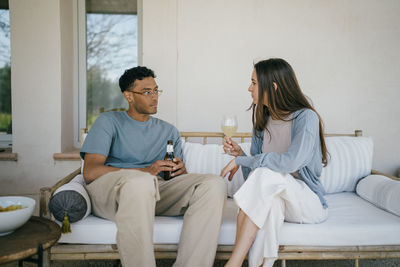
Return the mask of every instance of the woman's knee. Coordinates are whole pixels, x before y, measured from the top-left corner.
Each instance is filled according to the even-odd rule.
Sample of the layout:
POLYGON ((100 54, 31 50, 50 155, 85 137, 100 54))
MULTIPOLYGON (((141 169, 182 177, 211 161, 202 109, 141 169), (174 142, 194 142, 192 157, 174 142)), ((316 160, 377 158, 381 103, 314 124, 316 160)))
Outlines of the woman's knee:
POLYGON ((277 172, 265 167, 259 167, 261 168, 256 168, 249 176, 247 180, 251 179, 254 180, 259 180, 266 181, 271 180, 272 183, 272 181, 275 183, 279 181, 279 180, 284 181, 285 181, 285 174, 277 172))

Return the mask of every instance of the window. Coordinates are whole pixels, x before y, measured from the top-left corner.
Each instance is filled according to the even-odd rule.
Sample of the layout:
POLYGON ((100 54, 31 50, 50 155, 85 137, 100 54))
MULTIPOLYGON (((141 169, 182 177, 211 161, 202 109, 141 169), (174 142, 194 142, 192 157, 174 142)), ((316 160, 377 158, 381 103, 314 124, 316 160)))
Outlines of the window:
POLYGON ((79 128, 89 128, 93 123, 100 113, 105 111, 127 109, 128 105, 122 94, 118 84, 119 77, 123 74, 124 70, 138 65, 138 32, 137 5, 136 1, 126 0, 87 0, 85 1, 78 1, 78 30, 79 34, 78 55, 79 60, 87 60, 79 63, 79 68, 85 70, 79 72, 79 128), (86 52, 85 56, 82 52, 86 52))
POLYGON ((8 1, 0 1, 0 70, 0 148, 4 148, 11 147, 11 143, 12 126, 11 122, 12 118, 11 111, 11 65, 10 42, 10 26, 8 1))

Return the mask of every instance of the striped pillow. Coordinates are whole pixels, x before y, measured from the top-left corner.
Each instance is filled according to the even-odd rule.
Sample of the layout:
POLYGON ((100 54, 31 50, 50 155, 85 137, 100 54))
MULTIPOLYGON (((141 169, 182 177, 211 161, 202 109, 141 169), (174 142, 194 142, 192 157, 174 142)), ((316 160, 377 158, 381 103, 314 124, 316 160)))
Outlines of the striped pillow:
MULTIPOLYGON (((182 141, 182 145, 183 157, 187 171, 190 173, 210 174, 214 174, 219 175, 223 167, 225 167, 228 162, 234 157, 224 153, 222 145, 214 144, 207 144, 205 145, 197 143, 186 142, 182 141)), ((240 187, 244 182, 244 181, 241 169, 236 172, 231 182, 226 177, 225 180, 228 186, 228 196, 232 197, 233 195, 240 187)), ((245 153, 249 154, 251 143, 242 143, 238 145, 240 145, 245 153)))
POLYGON ((371 138, 367 137, 327 137, 326 140, 327 149, 330 155, 327 166, 323 168, 321 176, 321 181, 327 193, 335 193, 348 191, 352 192, 355 191, 356 185, 359 180, 360 179, 370 174, 372 166, 373 146, 373 142, 371 138))

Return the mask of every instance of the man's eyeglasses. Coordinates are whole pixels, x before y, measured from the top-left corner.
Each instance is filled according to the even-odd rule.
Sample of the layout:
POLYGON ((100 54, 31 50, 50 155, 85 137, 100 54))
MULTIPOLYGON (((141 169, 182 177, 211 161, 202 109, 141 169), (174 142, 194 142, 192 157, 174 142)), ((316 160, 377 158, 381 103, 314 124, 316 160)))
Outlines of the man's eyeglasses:
POLYGON ((162 94, 163 90, 158 90, 158 89, 156 90, 148 90, 143 92, 129 91, 130 92, 137 94, 138 94, 148 97, 155 95, 160 96, 162 94))

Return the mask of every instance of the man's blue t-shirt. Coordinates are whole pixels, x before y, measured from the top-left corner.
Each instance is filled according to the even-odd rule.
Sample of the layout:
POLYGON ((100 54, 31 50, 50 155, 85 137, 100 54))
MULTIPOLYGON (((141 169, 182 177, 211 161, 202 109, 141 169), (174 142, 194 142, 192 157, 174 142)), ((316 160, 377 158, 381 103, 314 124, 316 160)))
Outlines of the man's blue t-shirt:
POLYGON ((174 144, 174 153, 175 157, 180 157, 183 161, 180 137, 179 132, 176 127, 162 120, 151 117, 145 122, 137 121, 130 117, 124 110, 120 112, 106 112, 101 114, 92 126, 88 134, 80 151, 81 158, 84 159, 85 153, 93 153, 100 154, 106 157, 106 166, 111 166, 121 168, 143 168, 151 165, 158 160, 163 160, 166 154, 167 140, 173 140, 174 144))

